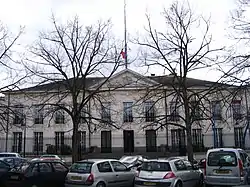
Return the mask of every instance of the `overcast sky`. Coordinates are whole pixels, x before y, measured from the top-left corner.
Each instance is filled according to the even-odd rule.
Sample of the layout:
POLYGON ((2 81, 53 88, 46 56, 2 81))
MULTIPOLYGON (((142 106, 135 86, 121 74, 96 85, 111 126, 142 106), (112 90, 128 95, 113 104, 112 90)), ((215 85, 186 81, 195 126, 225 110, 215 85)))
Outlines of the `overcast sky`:
MULTIPOLYGON (((113 25, 113 30, 116 35, 122 39, 123 39, 124 28, 123 19, 123 0, 39 0, 0 0, 1 4, 0 19, 15 33, 18 29, 20 25, 25 26, 25 34, 20 41, 23 46, 30 44, 37 36, 39 30, 50 28, 50 19, 52 11, 58 19, 62 22, 72 18, 76 15, 78 15, 82 23, 86 25, 92 24, 101 19, 106 20, 111 18, 113 25)), ((190 0, 192 8, 197 14, 201 13, 206 16, 211 14, 212 22, 211 30, 213 33, 213 39, 219 44, 226 42, 227 40, 226 36, 227 34, 225 30, 228 26, 229 11, 234 8, 234 0, 190 0)), ((160 19, 160 15, 164 7, 168 7, 172 0, 127 0, 127 24, 129 36, 131 38, 138 32, 142 32, 146 23, 145 13, 148 12, 151 16, 154 23, 158 26, 164 23, 158 23, 160 19)), ((213 80, 216 77, 210 76, 211 72, 196 72, 189 76, 197 78, 213 80)), ((162 70, 156 69, 150 71, 160 76, 163 72, 162 70)), ((144 69, 137 69, 137 71, 143 73, 144 69)))

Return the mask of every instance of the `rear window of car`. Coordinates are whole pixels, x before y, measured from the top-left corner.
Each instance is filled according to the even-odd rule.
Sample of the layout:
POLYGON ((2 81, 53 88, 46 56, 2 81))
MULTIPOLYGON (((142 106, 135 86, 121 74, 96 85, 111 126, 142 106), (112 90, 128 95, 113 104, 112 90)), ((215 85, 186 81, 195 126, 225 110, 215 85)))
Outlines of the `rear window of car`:
POLYGON ((213 152, 209 153, 208 157, 208 161, 207 162, 208 166, 237 166, 237 158, 235 152, 231 151, 215 151, 217 152, 213 152))
POLYGON ((171 168, 168 162, 157 162, 153 161, 151 162, 144 162, 141 167, 141 170, 146 171, 171 171, 171 168))
POLYGON ((91 169, 92 169, 93 162, 77 162, 73 164, 70 168, 70 172, 83 173, 91 173, 91 169))

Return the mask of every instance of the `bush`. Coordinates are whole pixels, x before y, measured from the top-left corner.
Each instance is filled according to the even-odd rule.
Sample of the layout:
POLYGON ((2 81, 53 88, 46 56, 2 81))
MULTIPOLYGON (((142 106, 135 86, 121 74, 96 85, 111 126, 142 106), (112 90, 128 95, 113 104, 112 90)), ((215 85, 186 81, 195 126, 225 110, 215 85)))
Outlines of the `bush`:
POLYGON ((58 147, 58 150, 56 150, 56 146, 54 145, 48 145, 47 148, 46 153, 49 154, 54 154, 67 155, 71 155, 72 153, 72 148, 68 145, 64 144, 64 145, 58 147))

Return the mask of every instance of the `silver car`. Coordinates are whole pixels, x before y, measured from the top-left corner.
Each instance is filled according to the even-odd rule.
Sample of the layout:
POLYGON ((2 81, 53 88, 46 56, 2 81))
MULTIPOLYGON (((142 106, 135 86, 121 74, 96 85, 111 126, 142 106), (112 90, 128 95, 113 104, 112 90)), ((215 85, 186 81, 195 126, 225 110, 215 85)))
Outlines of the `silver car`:
POLYGON ((114 159, 103 159, 99 160, 95 159, 87 159, 89 160, 84 160, 74 163, 71 167, 68 174, 67 175, 65 181, 65 187, 77 187, 81 186, 96 187, 123 187, 132 186, 134 182, 135 174, 136 176, 136 171, 132 170, 119 161, 114 159))
POLYGON ((135 179, 135 187, 155 186, 178 187, 191 187, 202 186, 203 184, 203 174, 200 169, 193 166, 192 166, 190 162, 184 162, 183 159, 174 159, 166 160, 162 159, 160 160, 149 160, 145 161, 139 169, 137 175, 135 179))
POLYGON ((205 183, 207 187, 216 185, 221 186, 236 186, 248 184, 249 178, 249 169, 250 165, 249 158, 247 154, 244 150, 240 149, 230 148, 218 148, 216 149, 212 149, 208 150, 206 157, 205 167, 204 169, 205 179, 205 183))

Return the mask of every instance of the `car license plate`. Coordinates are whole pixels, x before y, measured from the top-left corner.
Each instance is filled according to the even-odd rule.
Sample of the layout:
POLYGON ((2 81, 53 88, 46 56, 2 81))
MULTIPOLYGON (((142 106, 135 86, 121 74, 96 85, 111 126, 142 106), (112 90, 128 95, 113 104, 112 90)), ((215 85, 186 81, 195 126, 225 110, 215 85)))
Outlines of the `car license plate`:
POLYGON ((230 172, 230 170, 217 170, 216 173, 219 174, 229 174, 230 172))
POLYGON ((149 186, 155 186, 157 184, 155 183, 149 182, 145 182, 142 184, 149 186))
POLYGON ((12 179, 17 180, 20 178, 18 176, 14 175, 9 177, 12 179))
POLYGON ((83 179, 79 176, 71 176, 71 179, 74 180, 81 180, 83 179))

